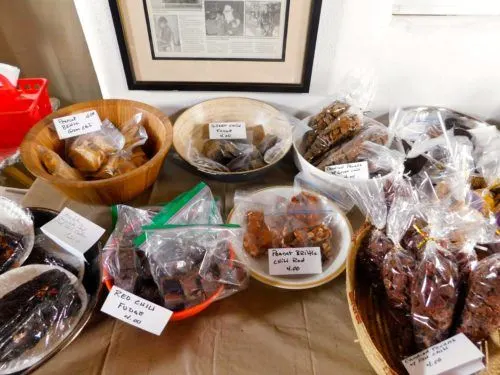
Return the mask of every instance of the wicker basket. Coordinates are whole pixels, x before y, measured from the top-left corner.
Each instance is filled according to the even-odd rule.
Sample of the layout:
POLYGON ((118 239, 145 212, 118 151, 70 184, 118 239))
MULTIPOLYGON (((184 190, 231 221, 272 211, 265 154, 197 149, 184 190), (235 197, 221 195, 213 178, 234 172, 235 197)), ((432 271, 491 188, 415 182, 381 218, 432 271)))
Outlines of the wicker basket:
POLYGON ((23 163, 32 174, 54 185, 70 198, 87 203, 96 204, 110 204, 126 202, 139 195, 155 182, 172 142, 172 126, 167 116, 157 109, 146 104, 128 100, 120 100, 110 99, 81 103, 63 108, 46 117, 30 130, 26 136, 21 146, 21 155, 23 163), (127 173, 109 179, 92 181, 77 181, 67 180, 49 174, 42 165, 36 145, 42 145, 61 154, 64 150, 64 142, 58 139, 57 134, 51 129, 52 119, 96 109, 101 119, 108 119, 118 127, 138 112, 142 112, 146 117, 145 127, 148 133, 148 140, 144 148, 150 159, 147 163, 127 173))
MULTIPOLYGON (((374 294, 369 281, 363 275, 356 272, 357 253, 364 239, 369 233, 372 227, 366 223, 354 236, 352 249, 347 260, 346 272, 347 278, 346 287, 350 312, 360 345, 365 355, 377 374, 403 374, 407 373, 400 359, 399 345, 401 340, 396 331, 390 324, 389 310, 384 300, 374 294)), ((481 348, 486 355, 487 368, 483 374, 500 375, 500 336, 497 331, 481 348)))

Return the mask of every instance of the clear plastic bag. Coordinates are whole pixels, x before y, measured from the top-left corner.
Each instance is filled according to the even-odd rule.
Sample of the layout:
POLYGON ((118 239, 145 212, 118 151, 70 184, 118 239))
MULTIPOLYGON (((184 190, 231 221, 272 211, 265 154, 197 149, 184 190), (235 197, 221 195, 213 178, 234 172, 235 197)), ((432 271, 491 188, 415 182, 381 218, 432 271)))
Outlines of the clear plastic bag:
POLYGON ((371 119, 369 121, 365 120, 363 127, 355 137, 351 140, 342 144, 339 148, 334 148, 322 155, 314 164, 314 165, 323 170, 330 165, 350 163, 360 160, 367 160, 359 156, 363 153, 363 146, 366 142, 370 142, 381 145, 385 145, 388 140, 388 134, 387 127, 371 119))
POLYGON ((33 220, 30 212, 15 202, 4 197, 0 196, 0 275, 11 269, 18 267, 23 264, 32 250, 35 237, 33 220))
POLYGON ((102 251, 102 257, 103 267, 106 272, 103 273, 104 281, 110 279, 114 280, 115 285, 130 292, 134 292, 140 276, 147 278, 150 274, 147 268, 147 265, 137 252, 133 241, 141 232, 144 225, 150 224, 155 212, 140 209, 124 205, 112 206, 112 213, 115 223, 114 229, 109 238, 102 251))
POLYGON ((78 323, 87 306, 88 297, 84 287, 75 276, 60 267, 43 265, 29 265, 11 271, 0 276, 0 342, 0 372, 10 374, 23 370, 37 363, 53 351, 71 332, 78 323))
POLYGON ((372 71, 358 69, 350 72, 342 79, 338 86, 338 91, 330 98, 311 109, 312 115, 297 123, 294 130, 294 142, 307 163, 313 163, 324 157, 329 152, 356 135, 362 128, 367 119, 361 112, 367 109, 375 93, 375 77, 372 71))
POLYGON ((315 130, 316 136, 312 142, 309 140, 310 145, 304 152, 304 158, 309 162, 313 163, 324 155, 334 147, 350 139, 360 132, 363 126, 363 117, 361 113, 358 109, 349 106, 346 111, 342 113, 336 118, 331 111, 331 107, 327 107, 319 114, 314 117, 310 122, 315 125, 317 130, 315 130))
POLYGON ((381 230, 385 229, 387 220, 388 208, 391 198, 389 193, 392 188, 392 182, 388 184, 378 178, 374 178, 367 183, 354 185, 347 191, 349 195, 358 207, 365 218, 374 226, 378 229, 381 230))
POLYGON ((330 183, 317 176, 312 175, 306 171, 302 171, 295 176, 294 181, 294 187, 299 190, 306 190, 313 191, 322 195, 333 201, 346 213, 350 211, 354 205, 354 203, 349 195, 345 190, 339 189, 332 190, 330 183))
POLYGON ((446 115, 442 109, 430 107, 410 107, 406 108, 397 108, 390 116, 389 128, 392 136, 402 140, 405 150, 409 151, 413 146, 429 140, 433 138, 441 136, 446 133, 447 127, 445 120, 446 115))
POLYGON ((82 282, 85 270, 84 260, 80 257, 77 257, 62 248, 43 233, 38 233, 35 238, 35 243, 33 249, 24 264, 24 265, 33 264, 42 264, 58 266, 70 272, 74 275, 82 282))
POLYGON ((156 212, 149 210, 143 210, 123 205, 113 206, 112 212, 116 222, 115 227, 104 248, 102 257, 103 267, 106 271, 104 275, 105 280, 112 279, 116 285, 126 290, 137 294, 155 303, 163 304, 163 300, 158 291, 158 286, 153 282, 148 260, 144 252, 138 248, 147 240, 142 228, 148 225, 163 225, 167 223, 174 224, 210 223, 219 224, 223 222, 218 207, 208 186, 204 183, 200 183, 191 190, 180 195, 156 212))
POLYGON ((399 107, 390 114, 390 127, 391 136, 402 140, 405 150, 408 151, 414 146, 434 138, 451 135, 471 137, 471 129, 477 129, 487 127, 486 123, 479 121, 444 108, 436 107, 399 107))
POLYGON ((37 148, 41 161, 48 173, 57 177, 63 178, 69 180, 83 180, 83 177, 77 169, 73 168, 67 163, 55 152, 43 146, 39 145, 37 148))
POLYGON ((440 342, 449 337, 450 332, 453 322, 455 308, 459 293, 458 285, 459 277, 458 270, 453 255, 447 250, 434 241, 428 241, 422 260, 416 267, 411 290, 411 309, 416 345, 422 350, 440 342))
POLYGON ((245 232, 243 239, 243 248, 249 256, 258 258, 266 255, 269 248, 276 248, 319 247, 321 251, 323 264, 335 256, 335 251, 332 244, 333 228, 336 216, 334 212, 329 209, 321 196, 305 191, 298 190, 289 200, 279 195, 269 194, 266 198, 266 202, 255 202, 240 194, 235 197, 235 204, 244 215, 245 219, 243 225, 245 232))
POLYGON ((146 116, 142 113, 136 113, 132 118, 123 124, 120 130, 123 135, 125 140, 123 148, 127 150, 132 150, 137 147, 145 144, 148 139, 148 135, 146 130, 143 125, 145 124, 146 120, 146 116))
POLYGON ((235 248, 241 248, 241 228, 229 225, 194 225, 176 226, 168 225, 163 227, 150 226, 145 229, 146 239, 140 248, 147 256, 153 277, 164 300, 164 306, 174 311, 182 310, 199 304, 214 296, 218 299, 224 298, 237 291, 246 288, 249 279, 249 275, 245 265, 235 259, 235 248))
POLYGON ((190 160, 197 168, 211 172, 215 171, 222 172, 239 172, 252 170, 261 168, 278 160, 288 151, 288 147, 291 142, 291 135, 286 132, 285 128, 279 129, 279 133, 275 134, 267 129, 262 125, 248 126, 246 129, 246 139, 210 139, 209 136, 208 124, 202 127, 200 138, 194 134, 188 146, 188 156, 190 160))
POLYGON ((107 119, 102 122, 102 127, 100 131, 95 132, 79 136, 71 139, 66 142, 66 148, 67 160, 70 160, 73 166, 83 173, 95 173, 103 166, 111 155, 123 149, 125 145, 125 136, 107 119))
POLYGON ((411 284, 414 276, 415 262, 416 264, 415 254, 401 246, 401 241, 413 221, 415 213, 415 208, 418 203, 418 198, 416 193, 410 183, 405 179, 400 179, 395 187, 394 197, 388 215, 386 229, 387 235, 394 245, 392 249, 385 255, 382 267, 382 277, 390 306, 409 313, 411 309, 411 284))
POLYGON ((469 288, 459 330, 468 336, 473 342, 477 342, 487 339, 489 335, 500 328, 500 254, 494 254, 480 261, 475 269, 471 273, 469 284, 469 288))
MULTIPOLYGON (((428 143, 432 143, 429 148, 424 142, 419 145, 418 152, 423 151, 415 160, 419 158, 423 158, 423 162, 410 171, 413 180, 417 183, 428 179, 435 185, 440 199, 447 198, 460 201, 464 201, 470 188, 470 177, 474 169, 474 161, 472 155, 473 146, 470 140, 464 137, 457 137, 451 136, 446 138, 441 137, 430 140, 428 143)), ((407 159, 405 165, 408 169, 409 164, 407 159)))
POLYGON ((492 186, 500 182, 500 165, 499 161, 500 139, 500 132, 497 130, 494 135, 485 139, 476 139, 476 146, 474 152, 474 159, 476 162, 476 168, 480 173, 480 174, 486 181, 488 186, 492 186))
POLYGON ((137 156, 134 160, 134 155, 132 152, 125 150, 121 150, 109 156, 107 160, 96 173, 91 174, 90 177, 93 179, 106 179, 118 176, 126 173, 131 171, 135 169, 142 164, 139 164, 144 161, 141 156, 137 156))

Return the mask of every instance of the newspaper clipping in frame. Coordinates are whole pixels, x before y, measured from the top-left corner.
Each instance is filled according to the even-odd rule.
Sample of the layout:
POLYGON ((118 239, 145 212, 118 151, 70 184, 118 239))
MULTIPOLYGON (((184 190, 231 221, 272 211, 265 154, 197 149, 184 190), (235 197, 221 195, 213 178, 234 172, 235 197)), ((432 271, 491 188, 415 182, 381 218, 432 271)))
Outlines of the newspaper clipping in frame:
POLYGON ((288 0, 221 0, 146 0, 147 14, 151 44, 154 59, 177 59, 268 60, 284 61, 285 50, 288 0))

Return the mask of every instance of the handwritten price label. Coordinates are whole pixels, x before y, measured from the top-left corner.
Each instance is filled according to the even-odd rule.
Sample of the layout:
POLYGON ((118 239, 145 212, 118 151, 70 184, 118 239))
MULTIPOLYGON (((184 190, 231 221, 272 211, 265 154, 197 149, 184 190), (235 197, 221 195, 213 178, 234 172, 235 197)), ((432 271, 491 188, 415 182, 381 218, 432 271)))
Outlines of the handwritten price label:
POLYGON ((482 362, 483 354, 465 335, 461 333, 439 343, 403 360, 403 364, 410 375, 436 375, 446 373, 446 374, 469 375, 481 370, 485 367, 482 362))
POLYGON ((113 286, 101 309, 101 311, 117 319, 141 329, 157 335, 161 334, 172 315, 172 311, 143 299, 116 286, 113 286))
POLYGON ((247 139, 246 126, 244 122, 215 122, 209 124, 209 139, 247 139))
POLYGON ((327 173, 348 179, 368 179, 369 175, 368 162, 363 160, 362 162, 357 162, 353 163, 341 164, 328 166, 324 169, 327 173))
POLYGON ((320 247, 306 247, 304 248, 282 248, 270 249, 268 250, 269 262, 269 271, 270 275, 318 274, 322 273, 321 252, 320 247))
POLYGON ((68 116, 57 118, 53 120, 54 125, 58 136, 61 140, 86 134, 101 130, 102 124, 98 114, 95 110, 90 111, 68 116))
POLYGON ((104 234, 105 230, 99 226, 68 208, 64 208, 58 216, 40 228, 42 232, 64 249, 80 257, 97 242, 100 237, 104 234))

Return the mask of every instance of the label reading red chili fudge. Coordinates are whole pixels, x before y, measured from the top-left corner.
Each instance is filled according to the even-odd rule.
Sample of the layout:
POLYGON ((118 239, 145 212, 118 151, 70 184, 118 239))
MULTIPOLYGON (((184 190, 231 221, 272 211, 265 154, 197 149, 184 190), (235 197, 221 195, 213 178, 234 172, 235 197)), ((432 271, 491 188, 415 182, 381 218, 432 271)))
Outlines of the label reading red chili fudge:
POLYGON ((292 275, 315 274, 322 273, 321 252, 320 247, 304 247, 302 248, 277 248, 268 250, 269 262, 269 275, 292 275))
POLYGON ((101 309, 101 311, 113 317, 143 330, 147 331, 156 335, 160 335, 171 317, 173 312, 161 306, 157 305, 124 290, 114 285, 108 295, 101 309))

